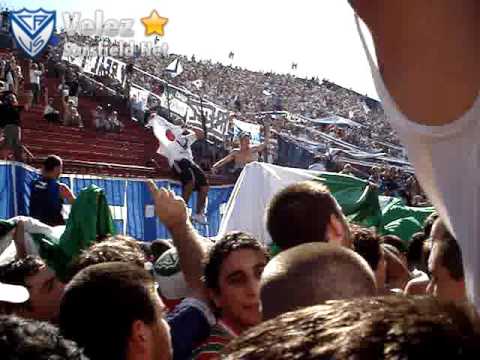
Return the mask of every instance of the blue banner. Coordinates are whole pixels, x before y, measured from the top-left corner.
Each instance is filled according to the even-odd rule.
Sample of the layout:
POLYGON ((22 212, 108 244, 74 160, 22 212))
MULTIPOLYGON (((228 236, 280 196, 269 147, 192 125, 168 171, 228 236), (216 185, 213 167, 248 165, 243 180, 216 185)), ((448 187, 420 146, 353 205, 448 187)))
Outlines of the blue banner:
MULTIPOLYGON (((59 181, 68 185, 76 195, 85 187, 94 184, 104 189, 118 233, 131 236, 138 240, 151 241, 170 237, 165 227, 158 220, 154 213, 153 201, 144 180, 98 177, 83 175, 63 175, 59 181)), ((13 163, 3 162, 0 166, 0 218, 5 219, 18 215, 28 215, 29 211, 30 191, 30 183, 39 176, 37 171, 29 167, 13 163)), ((217 235, 222 217, 221 209, 228 201, 233 190, 233 186, 211 186, 208 197, 207 215, 209 226, 197 226, 197 230, 204 236, 211 237, 217 235)), ((181 195, 181 187, 178 182, 167 180, 156 181, 158 186, 169 188, 177 194, 181 195)), ((197 197, 195 192, 190 200, 189 207, 195 209, 197 197)), ((68 211, 70 206, 66 205, 64 210, 68 211)))

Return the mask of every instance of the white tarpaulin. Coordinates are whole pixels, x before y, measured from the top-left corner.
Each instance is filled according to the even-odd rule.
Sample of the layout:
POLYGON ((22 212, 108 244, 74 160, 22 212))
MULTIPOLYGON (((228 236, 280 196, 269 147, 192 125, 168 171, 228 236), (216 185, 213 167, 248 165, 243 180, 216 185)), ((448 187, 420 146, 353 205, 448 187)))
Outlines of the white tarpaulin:
POLYGON ((271 239, 267 231, 264 219, 264 216, 267 205, 276 193, 287 186, 300 181, 313 180, 319 177, 317 172, 310 172, 303 169, 288 168, 264 163, 254 162, 246 166, 237 181, 231 196, 225 210, 218 236, 220 237, 230 231, 244 231, 249 233, 264 244, 271 245, 271 239))
MULTIPOLYGON (((24 227, 24 241, 27 254, 32 255, 39 255, 38 248, 32 238, 31 234, 42 234, 50 237, 59 238, 65 230, 65 226, 64 225, 52 227, 41 222, 33 218, 24 216, 18 216, 8 220, 16 223, 22 220, 24 227)), ((5 250, 0 253, 0 264, 7 263, 15 259, 16 254, 16 250, 12 235, 13 235, 13 231, 0 239, 0 248, 5 250)))

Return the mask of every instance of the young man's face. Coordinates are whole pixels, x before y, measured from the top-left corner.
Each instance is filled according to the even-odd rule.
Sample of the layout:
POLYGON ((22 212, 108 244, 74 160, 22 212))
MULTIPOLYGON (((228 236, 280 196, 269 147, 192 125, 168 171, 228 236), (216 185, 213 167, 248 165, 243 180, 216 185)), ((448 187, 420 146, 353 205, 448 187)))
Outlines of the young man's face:
POLYGON ((155 305, 157 322, 153 326, 152 332, 153 336, 152 337, 151 348, 152 360, 168 360, 172 358, 172 348, 171 341, 170 328, 165 318, 166 307, 160 298, 156 289, 152 293, 152 299, 155 305))
POLYGON ((260 250, 246 249, 241 249, 231 252, 225 259, 221 267, 219 277, 219 290, 213 293, 213 297, 217 307, 221 309, 223 318, 229 320, 231 324, 241 329, 245 329, 260 323, 262 319, 260 297, 260 278, 267 261, 265 256, 260 250))
POLYGON ((249 147, 250 145, 250 138, 247 136, 240 138, 240 144, 241 148, 245 148, 244 149, 249 147))
POLYGON ((28 317, 43 321, 55 321, 58 316, 60 301, 63 295, 64 285, 57 279, 55 275, 47 266, 43 266, 37 273, 26 278, 26 285, 29 291, 30 295, 31 311, 28 317))

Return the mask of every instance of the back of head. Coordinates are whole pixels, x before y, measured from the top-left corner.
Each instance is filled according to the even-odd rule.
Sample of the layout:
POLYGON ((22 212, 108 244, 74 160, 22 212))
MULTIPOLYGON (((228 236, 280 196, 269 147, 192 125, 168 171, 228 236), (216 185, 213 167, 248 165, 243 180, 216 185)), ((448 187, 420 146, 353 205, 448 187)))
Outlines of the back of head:
POLYGON ((409 243, 407 253, 407 259, 409 270, 414 271, 412 270, 417 269, 426 272, 428 271, 428 266, 427 264, 430 251, 430 246, 428 246, 428 241, 427 237, 424 232, 418 232, 413 235, 409 243))
POLYGON ((381 237, 382 242, 391 246, 395 247, 401 254, 405 254, 407 251, 408 244, 402 240, 397 236, 393 235, 385 235, 381 237))
POLYGON ((274 243, 284 250, 288 249, 301 244, 315 242, 327 242, 327 226, 330 222, 331 216, 341 217, 341 209, 327 188, 323 185, 319 183, 311 181, 307 181, 294 184, 287 187, 276 194, 270 203, 267 212, 267 228, 274 243))
POLYGON ((94 244, 80 254, 72 263, 69 267, 69 279, 73 278, 78 273, 89 266, 103 263, 114 262, 122 262, 134 264, 141 268, 145 268, 146 257, 140 246, 133 238, 118 235, 94 244))
POLYGON ((56 169, 58 167, 62 165, 62 159, 59 157, 55 155, 50 155, 44 160, 43 165, 43 169, 45 173, 49 173, 56 169))
POLYGON ((365 259, 373 270, 377 270, 380 260, 382 256, 382 251, 381 247, 382 242, 379 236, 373 230, 365 228, 358 226, 351 226, 351 233, 354 247, 355 251, 365 259))
POLYGON ((227 359, 271 360, 292 359, 312 360, 349 359, 367 360, 384 359, 407 359, 411 360, 440 359, 476 359, 480 351, 480 341, 479 322, 474 310, 440 302, 432 298, 408 297, 395 296, 374 298, 333 301, 327 304, 307 308, 283 315, 249 330, 231 343, 225 351, 227 359))
POLYGON ((157 239, 159 240, 154 240, 151 244, 151 250, 154 260, 158 259, 162 254, 173 247, 169 241, 161 239, 157 239))
POLYGON ((75 343, 64 339, 59 334, 58 329, 51 324, 32 320, 23 319, 13 316, 0 316, 0 352, 2 360, 49 360, 53 359, 60 360, 87 360, 75 343))
POLYGON ((433 245, 437 248, 438 256, 442 265, 448 272, 453 279, 457 281, 460 281, 464 279, 464 270, 461 249, 454 237, 446 227, 441 219, 437 219, 435 223, 436 232, 442 235, 439 237, 433 238, 433 245))
POLYGON ((67 286, 60 307, 60 319, 59 324, 61 331, 64 336, 77 342, 91 359, 124 359, 127 350, 128 340, 135 320, 140 320, 147 324, 152 324, 156 319, 155 307, 152 298, 154 283, 152 277, 143 269, 131 263, 113 262, 89 266, 78 273, 67 286))
POLYGON ((359 255, 348 249, 330 244, 310 243, 301 245, 283 252, 278 255, 269 262, 262 275, 261 294, 264 319, 270 319, 283 313, 295 310, 299 308, 323 303, 328 300, 343 299, 376 295, 375 277, 368 264, 359 255))

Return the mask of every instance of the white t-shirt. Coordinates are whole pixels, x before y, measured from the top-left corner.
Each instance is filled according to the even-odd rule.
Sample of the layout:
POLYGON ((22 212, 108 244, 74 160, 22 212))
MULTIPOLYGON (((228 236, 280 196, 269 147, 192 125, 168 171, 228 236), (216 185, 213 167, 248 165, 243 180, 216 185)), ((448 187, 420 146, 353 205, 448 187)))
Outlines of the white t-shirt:
POLYGON ((427 126, 416 123, 407 118, 398 108, 394 100, 390 95, 384 83, 381 75, 367 47, 357 17, 357 26, 363 42, 371 68, 376 87, 383 104, 388 119, 408 151, 408 156, 416 171, 417 178, 433 204, 450 230, 455 236, 461 248, 465 272, 465 280, 469 298, 480 310, 480 140, 480 95, 475 101, 472 107, 458 119, 451 123, 440 126, 427 126))
POLYGON ((191 148, 191 145, 197 141, 197 137, 195 133, 188 134, 190 135, 185 135, 177 136, 174 144, 172 144, 172 148, 173 160, 176 161, 186 159, 193 162, 193 156, 191 148))
POLYGON ((30 79, 31 83, 37 84, 40 85, 40 78, 42 74, 42 72, 38 70, 30 70, 30 79))
POLYGON ((47 105, 45 108, 44 113, 44 115, 51 114, 51 113, 55 113, 56 111, 51 105, 47 105))
POLYGON ((8 85, 14 85, 14 79, 12 74, 13 73, 9 71, 6 76, 6 81, 8 85))
POLYGON ((313 163, 309 168, 309 170, 318 171, 322 172, 326 171, 325 165, 322 163, 313 163))

